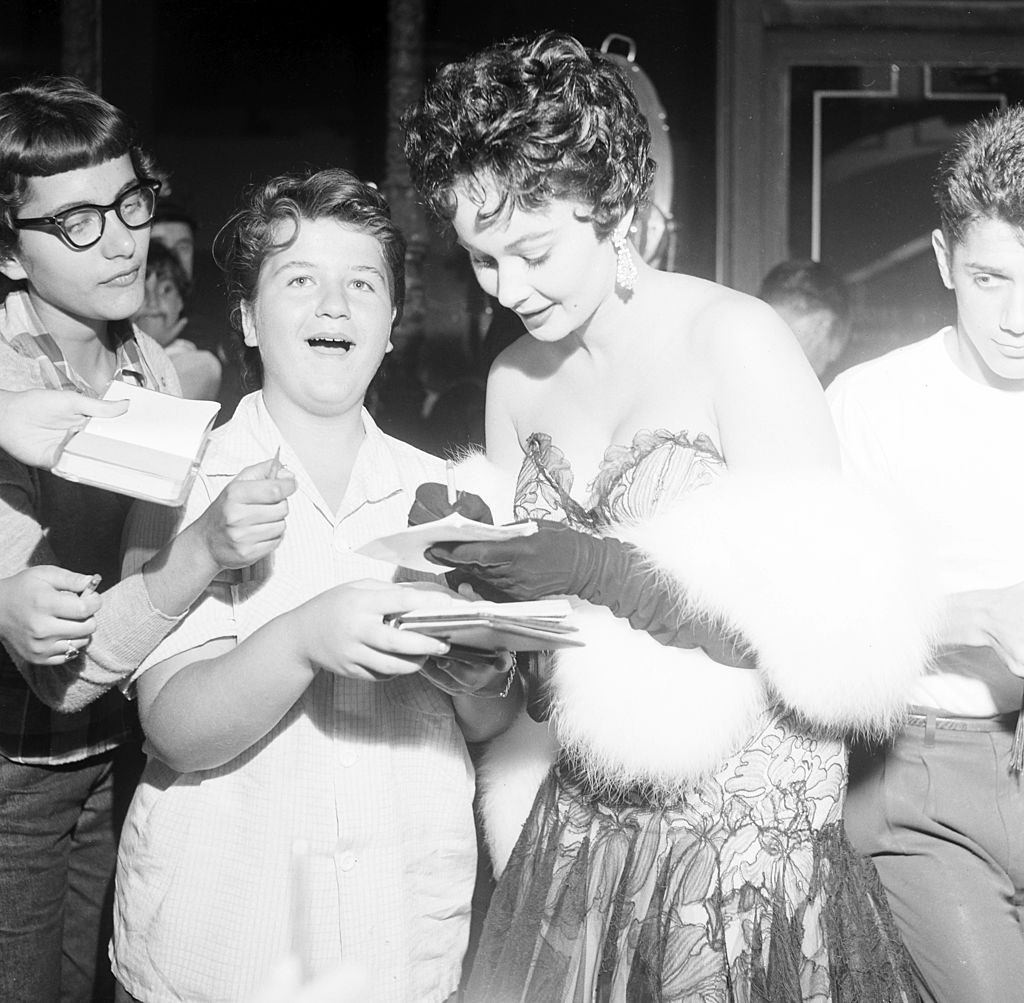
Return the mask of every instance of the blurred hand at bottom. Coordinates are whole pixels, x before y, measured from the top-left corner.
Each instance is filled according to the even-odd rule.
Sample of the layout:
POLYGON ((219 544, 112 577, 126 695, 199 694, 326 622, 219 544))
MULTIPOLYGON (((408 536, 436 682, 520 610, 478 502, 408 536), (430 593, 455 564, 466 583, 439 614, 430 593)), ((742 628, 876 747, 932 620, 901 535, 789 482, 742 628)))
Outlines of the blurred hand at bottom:
POLYGON ((245 1003, 363 1003, 370 998, 368 977, 364 969, 352 962, 343 962, 330 971, 303 985, 301 966, 298 958, 288 957, 274 967, 263 986, 256 995, 249 998, 245 1003))

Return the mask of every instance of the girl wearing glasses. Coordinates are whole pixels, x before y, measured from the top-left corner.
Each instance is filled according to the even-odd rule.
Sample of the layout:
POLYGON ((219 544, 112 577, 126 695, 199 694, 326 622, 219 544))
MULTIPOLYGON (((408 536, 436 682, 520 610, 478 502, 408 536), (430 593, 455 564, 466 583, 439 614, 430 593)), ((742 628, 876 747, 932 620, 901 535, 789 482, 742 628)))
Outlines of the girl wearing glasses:
MULTIPOLYGON (((0 888, 4 888, 0 957, 0 999, 14 1003, 110 997, 113 984, 104 959, 111 920, 103 906, 112 877, 122 796, 133 785, 138 755, 136 714, 118 688, 222 568, 245 566, 274 549, 281 537, 291 480, 264 480, 265 463, 242 472, 210 510, 170 544, 156 531, 143 547, 155 555, 140 572, 120 582, 120 541, 131 503, 124 496, 66 481, 0 453, 0 568, 4 649, 0 653, 0 888)), ((0 304, 0 390, 62 390, 99 398, 115 379, 178 395, 180 388, 171 363, 156 344, 127 320, 142 304, 149 231, 158 185, 150 180, 152 166, 120 112, 72 79, 47 78, 0 94, 0 272, 14 285, 0 304)))

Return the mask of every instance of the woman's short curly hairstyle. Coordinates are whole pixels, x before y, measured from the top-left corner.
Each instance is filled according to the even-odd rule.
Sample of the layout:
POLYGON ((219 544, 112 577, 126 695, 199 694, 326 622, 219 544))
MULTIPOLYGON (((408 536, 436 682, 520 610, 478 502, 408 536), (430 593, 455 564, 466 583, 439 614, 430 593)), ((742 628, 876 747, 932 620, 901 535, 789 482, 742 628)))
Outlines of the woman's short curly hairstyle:
MULTIPOLYGON (((241 306, 255 299, 260 272, 267 257, 294 243, 301 220, 331 219, 372 236, 378 241, 389 275, 396 326, 401 319, 405 296, 405 237, 392 218, 387 200, 376 188, 344 169, 332 168, 295 174, 283 174, 251 187, 243 194, 241 209, 221 228, 214 241, 215 255, 225 274, 233 327, 241 333, 241 306), (278 229, 278 225, 287 220, 295 225, 283 235, 278 229)), ((262 385, 262 366, 257 348, 246 348, 243 353, 243 368, 247 386, 262 385)))
POLYGON ((961 242, 969 225, 981 218, 999 219, 1024 231, 1024 106, 1017 105, 991 114, 975 121, 965 128, 942 160, 934 187, 934 194, 940 212, 941 226, 949 248, 961 242))
POLYGON ((656 166, 650 157, 650 128, 632 90, 613 62, 566 34, 548 32, 532 40, 511 39, 440 69, 417 103, 404 114, 405 152, 414 184, 431 213, 449 223, 454 214, 456 186, 491 178, 504 195, 493 216, 512 208, 534 210, 557 198, 570 198, 592 208, 591 219, 599 236, 605 238, 628 211, 642 203, 650 188, 656 166))

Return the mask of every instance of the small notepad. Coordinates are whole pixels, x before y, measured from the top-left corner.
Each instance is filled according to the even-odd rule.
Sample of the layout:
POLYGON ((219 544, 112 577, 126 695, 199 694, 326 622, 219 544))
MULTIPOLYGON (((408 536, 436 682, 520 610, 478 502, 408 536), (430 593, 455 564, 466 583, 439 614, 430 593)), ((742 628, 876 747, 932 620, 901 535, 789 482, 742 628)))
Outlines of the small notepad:
POLYGON ((53 468, 54 473, 64 478, 165 505, 176 506, 183 503, 191 486, 211 428, 221 405, 214 401, 184 399, 128 384, 114 381, 103 396, 105 400, 129 400, 129 408, 124 414, 113 418, 90 417, 81 429, 68 438, 53 468))
POLYGON ((446 517, 413 526, 374 540, 358 548, 356 553, 414 570, 440 574, 452 568, 430 562, 424 555, 425 550, 436 543, 502 541, 531 535, 537 532, 537 524, 532 521, 496 526, 467 519, 457 512, 446 517))

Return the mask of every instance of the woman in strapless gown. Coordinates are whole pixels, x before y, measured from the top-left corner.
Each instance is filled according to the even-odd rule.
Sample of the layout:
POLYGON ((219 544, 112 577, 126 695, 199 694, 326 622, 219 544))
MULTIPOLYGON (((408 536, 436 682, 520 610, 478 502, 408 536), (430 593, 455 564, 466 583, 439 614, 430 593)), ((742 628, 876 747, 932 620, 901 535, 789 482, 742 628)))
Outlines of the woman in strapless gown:
POLYGON ((917 999, 912 971, 873 869, 853 854, 841 828, 848 733, 884 736, 901 717, 909 687, 927 664, 930 598, 890 512, 842 484, 835 436, 819 385, 790 332, 770 308, 750 297, 696 277, 660 272, 637 258, 627 235, 652 178, 647 127, 628 85, 611 64, 567 35, 550 34, 498 45, 441 70, 404 119, 411 176, 428 206, 451 224, 485 291, 519 314, 527 334, 498 356, 487 383, 487 455, 459 465, 457 484, 485 499, 496 521, 535 519, 536 534, 503 543, 449 543, 430 551, 484 593, 518 599, 567 594, 583 646, 519 662, 544 721, 524 715, 486 749, 479 773, 482 812, 497 882, 467 992, 478 1003, 622 1001, 892 1001, 917 999))

